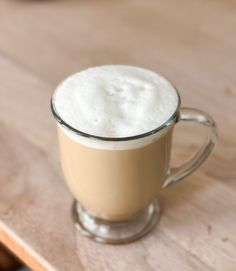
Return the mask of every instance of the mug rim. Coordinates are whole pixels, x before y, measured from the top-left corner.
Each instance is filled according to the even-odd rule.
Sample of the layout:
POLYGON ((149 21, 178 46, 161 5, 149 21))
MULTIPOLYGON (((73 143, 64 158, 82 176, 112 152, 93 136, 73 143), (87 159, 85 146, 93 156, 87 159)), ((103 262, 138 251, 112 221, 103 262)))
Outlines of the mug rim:
POLYGON ((53 100, 54 95, 56 91, 56 89, 54 92, 51 97, 51 101, 50 105, 52 113, 57 122, 64 128, 65 128, 75 134, 83 137, 103 141, 117 142, 134 140, 150 136, 155 134, 166 128, 172 124, 177 122, 179 117, 179 113, 181 101, 180 95, 176 87, 172 84, 170 80, 167 79, 163 76, 158 73, 158 75, 162 76, 163 78, 169 82, 176 92, 178 101, 177 106, 173 114, 162 124, 156 128, 144 133, 132 136, 122 137, 107 137, 99 136, 84 132, 71 126, 65 121, 61 118, 54 105, 53 100))

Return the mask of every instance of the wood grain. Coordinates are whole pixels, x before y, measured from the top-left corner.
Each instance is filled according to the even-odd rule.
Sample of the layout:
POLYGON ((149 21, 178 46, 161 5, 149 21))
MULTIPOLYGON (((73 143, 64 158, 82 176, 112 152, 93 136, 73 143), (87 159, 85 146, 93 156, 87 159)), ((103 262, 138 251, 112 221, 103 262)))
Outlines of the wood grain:
MULTIPOLYGON (((172 0, 150 1, 64 0, 50 1, 12 0, 0 2, 0 122, 1 126, 0 143, 0 240, 34 270, 72 271, 77 270, 107 270, 111 271, 130 270, 160 271, 181 270, 234 271, 236 267, 236 229, 235 225, 236 191, 236 140, 235 136, 236 124, 236 81, 235 77, 236 63, 236 1, 186 0, 180 1, 172 0), (51 94, 58 83, 69 74, 87 67, 109 63, 121 63, 141 66, 155 70, 169 78, 180 91, 183 105, 193 106, 207 111, 217 122, 220 136, 217 148, 207 163, 184 182, 172 188, 164 190, 161 196, 162 217, 153 232, 138 242, 123 246, 108 246, 97 244, 85 238, 75 234, 71 217, 71 204, 73 199, 64 183, 59 163, 55 125, 50 113, 49 102, 51 94)), ((197 127, 178 125, 175 134, 173 163, 181 163, 199 144, 202 133, 197 127)))

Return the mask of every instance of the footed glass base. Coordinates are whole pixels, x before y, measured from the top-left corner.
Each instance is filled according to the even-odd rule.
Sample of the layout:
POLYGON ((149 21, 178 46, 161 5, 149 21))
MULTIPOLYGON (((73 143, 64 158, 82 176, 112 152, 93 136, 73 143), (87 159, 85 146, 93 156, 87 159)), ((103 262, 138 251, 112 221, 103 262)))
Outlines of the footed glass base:
POLYGON ((143 212, 133 218, 129 220, 122 221, 117 222, 109 221, 95 217, 88 213, 86 211, 79 203, 80 202, 75 202, 73 206, 73 214, 76 228, 81 234, 94 240, 101 243, 112 244, 122 244, 131 242, 136 240, 140 238, 149 232, 153 228, 157 221, 159 217, 160 210, 158 202, 154 199, 147 207, 143 212))

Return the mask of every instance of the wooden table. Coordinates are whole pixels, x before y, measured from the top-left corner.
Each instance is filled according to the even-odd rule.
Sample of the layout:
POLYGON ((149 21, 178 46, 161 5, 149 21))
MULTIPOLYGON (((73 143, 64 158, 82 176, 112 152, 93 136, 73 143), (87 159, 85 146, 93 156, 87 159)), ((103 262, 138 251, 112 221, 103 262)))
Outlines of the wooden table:
MULTIPOLYGON (((158 1, 132 0, 121 1, 61 0, 53 1, 9 0, 0 2, 0 168, 0 240, 29 266, 34 270, 72 271, 83 270, 92 270, 167 271, 171 270, 236 271, 236 190, 236 140, 235 136, 236 128, 236 1, 186 0, 180 1, 162 0, 158 1), (208 111, 218 124, 220 137, 218 146, 208 162, 184 182, 164 191, 161 196, 162 216, 156 228, 145 238, 129 245, 119 246, 101 245, 75 234, 71 217, 72 198, 64 182, 59 163, 55 124, 51 116, 49 105, 50 97, 58 82, 73 72, 92 66, 109 63, 122 63, 141 66, 158 71, 175 83, 182 96, 182 104, 199 108, 208 111)), ((175 142, 175 161, 180 162, 195 148, 200 133, 193 127, 178 127, 175 142)))

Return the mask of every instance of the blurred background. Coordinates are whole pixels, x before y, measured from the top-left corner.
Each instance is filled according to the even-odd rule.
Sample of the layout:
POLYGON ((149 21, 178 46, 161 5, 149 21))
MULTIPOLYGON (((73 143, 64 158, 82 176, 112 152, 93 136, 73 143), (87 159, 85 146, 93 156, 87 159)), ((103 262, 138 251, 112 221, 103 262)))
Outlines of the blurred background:
MULTIPOLYGON (((224 137, 231 137, 225 128, 235 124, 233 112, 235 101, 233 92, 235 88, 236 8, 236 2, 232 0, 223 1, 219 0, 113 0, 6 0, 0 2, 0 118, 0 122, 9 135, 16 131, 28 140, 43 149, 47 149, 50 154, 56 152, 54 143, 55 137, 51 135, 53 121, 50 117, 49 103, 50 97, 57 84, 70 74, 91 66, 106 64, 129 64, 143 67, 156 71, 170 79, 181 90, 182 104, 206 110, 218 122, 223 140, 218 146, 218 154, 224 146, 229 152, 224 158, 230 160, 230 148, 224 137), (220 121, 222 112, 219 108, 223 108, 229 112, 228 122, 220 121), (28 111, 27 104, 35 104, 28 111), (9 124, 14 123, 14 127, 9 124)), ((17 259, 1 245, 0 250, 0 271, 26 270, 17 259)), ((7 150, 1 157, 0 161, 1 171, 1 180, 12 180, 12 175, 8 172, 15 172, 11 165, 6 164, 6 157, 15 161, 21 167, 21 158, 10 157, 7 150)), ((229 172, 229 168, 213 161, 212 165, 218 166, 220 172, 229 172)), ((4 201, 7 193, 0 193, 1 200, 0 210, 5 210, 4 201)), ((21 188, 17 186, 17 191, 8 193, 8 198, 11 202, 21 188)), ((22 181, 22 173, 16 172, 16 182, 22 181)), ((1 140, 6 144, 7 140, 2 136, 1 140)), ((180 155, 185 156, 179 148, 180 155)))
POLYGON ((24 266, 24 264, 11 253, 5 246, 0 243, 0 270, 3 271, 30 271, 30 269, 24 266))

